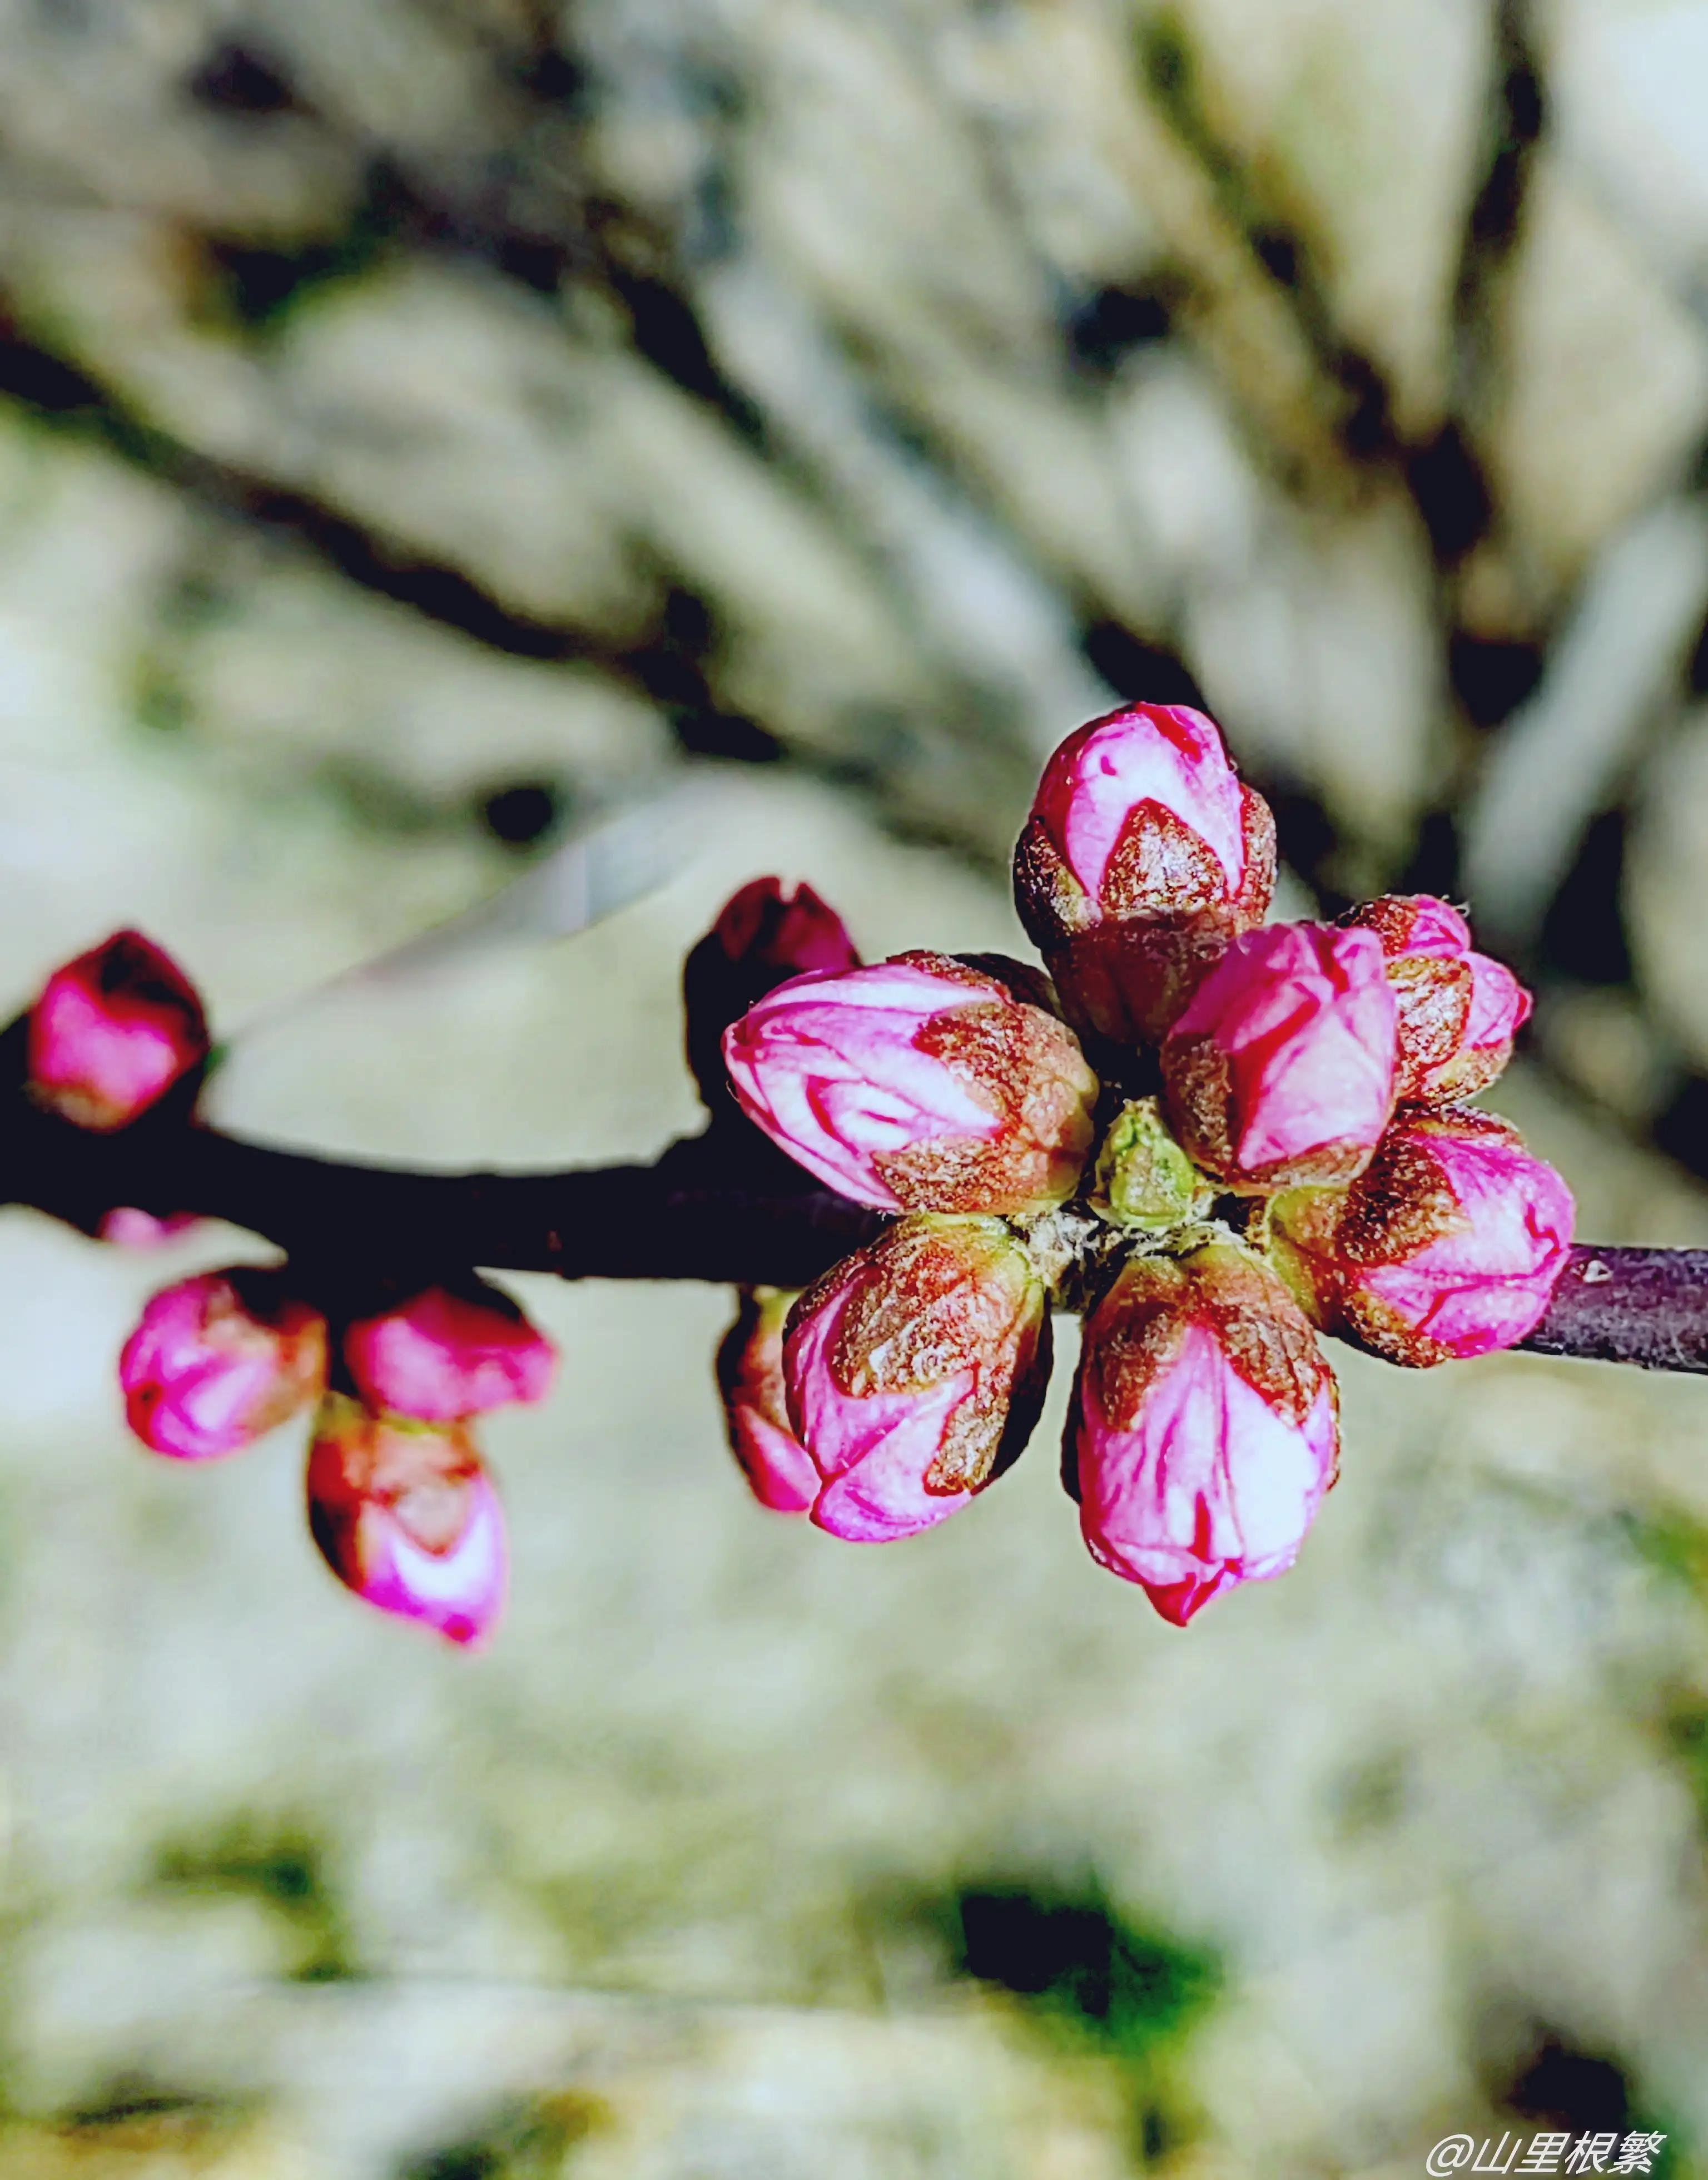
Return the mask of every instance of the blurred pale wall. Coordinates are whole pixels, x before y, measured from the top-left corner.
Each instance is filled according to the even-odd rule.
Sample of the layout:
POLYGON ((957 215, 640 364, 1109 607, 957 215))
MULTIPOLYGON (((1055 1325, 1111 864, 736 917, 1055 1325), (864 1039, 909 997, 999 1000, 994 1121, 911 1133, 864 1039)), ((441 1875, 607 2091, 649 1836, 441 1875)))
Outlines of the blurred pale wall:
MULTIPOLYGON (((1698 938, 1708 856, 1708 9, 1694 1, 1196 0, 1178 6, 485 0, 7 0, 0 10, 0 950, 10 991, 118 921, 140 921, 182 955, 240 1037, 217 1095, 229 1125, 367 1154, 549 1163, 647 1152, 694 1121, 673 1017, 675 963, 733 882, 769 867, 813 877, 867 947, 1017 943, 1000 869, 1041 752, 1116 695, 1202 696, 1277 806, 1298 901, 1409 882, 1462 893, 1541 992, 1534 1059, 1505 1102, 1568 1173, 1600 1238, 1703 1239, 1689 1166, 1708 1168, 1708 975, 1698 938), (569 946, 517 945, 354 1002, 317 984, 495 888, 565 821, 664 782, 689 757, 719 768, 711 845, 673 887, 569 946)), ((118 1429, 110 1359, 150 1285, 244 1245, 218 1236, 144 1264, 13 1213, 0 1225, 3 2089, 0 2171, 852 2180, 1413 2172, 1436 2134, 1501 2125, 1650 2125, 1708 2143, 1704 1423, 1697 1388, 1513 1358, 1414 1382, 1347 1362, 1348 1473, 1297 1576, 1175 1638, 1083 1559, 1045 1445, 966 1520, 888 1554, 843 1553, 753 1511, 726 1467, 706 1368, 723 1296, 529 1288, 567 1357, 558 1401, 492 1434, 517 1533, 516 1599, 500 1649, 473 1669, 367 1623, 325 1583, 299 1531, 295 1440, 209 1477, 157 1473, 118 1429), (1218 1962, 1218 1997, 1128 2031, 1061 2023, 955 1971, 949 1903, 968 1885, 1086 1893, 1095 1880, 1156 1961, 1218 1962)))

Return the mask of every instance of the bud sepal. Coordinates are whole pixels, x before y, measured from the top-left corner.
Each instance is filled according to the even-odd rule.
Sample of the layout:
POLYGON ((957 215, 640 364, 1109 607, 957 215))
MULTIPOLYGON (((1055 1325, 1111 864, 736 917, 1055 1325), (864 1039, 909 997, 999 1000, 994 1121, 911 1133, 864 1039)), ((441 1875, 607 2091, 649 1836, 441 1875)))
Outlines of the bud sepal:
POLYGON ((1191 1161, 1167 1123, 1158 1098, 1148 1098, 1123 1102, 1107 1128, 1094 1164, 1090 1199, 1093 1209, 1112 1224, 1157 1236, 1207 1218, 1215 1199, 1215 1190, 1191 1161))

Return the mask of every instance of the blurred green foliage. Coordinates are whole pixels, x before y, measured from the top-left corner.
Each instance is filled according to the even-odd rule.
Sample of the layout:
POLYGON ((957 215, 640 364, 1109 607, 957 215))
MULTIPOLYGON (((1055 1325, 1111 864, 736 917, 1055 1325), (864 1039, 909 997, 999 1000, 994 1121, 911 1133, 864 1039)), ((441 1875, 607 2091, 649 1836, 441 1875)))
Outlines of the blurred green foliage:
POLYGON ((352 1958, 345 1918, 327 1874, 325 1850, 309 1829, 275 1820, 241 1816, 200 1841, 173 1842, 162 1848, 156 1859, 152 1881, 159 1887, 209 1894, 245 1895, 258 1901, 285 1924, 292 1940, 291 1979, 300 1981, 343 1980, 359 1974, 352 1958))

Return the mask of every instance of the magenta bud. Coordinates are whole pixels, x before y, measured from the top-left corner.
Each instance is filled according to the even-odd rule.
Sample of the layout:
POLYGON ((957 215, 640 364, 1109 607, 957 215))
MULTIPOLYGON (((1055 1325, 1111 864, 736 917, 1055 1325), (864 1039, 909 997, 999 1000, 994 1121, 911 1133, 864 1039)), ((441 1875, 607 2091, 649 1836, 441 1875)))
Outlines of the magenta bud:
POLYGON ((805 884, 786 895, 778 878, 766 876, 744 885, 725 903, 710 932, 692 949, 684 961, 683 983, 688 1060, 705 1100, 715 1115, 728 1109, 728 1086, 722 1054, 722 1032, 758 1000, 785 982, 807 972, 838 972, 859 966, 859 957, 840 917, 805 884))
POLYGON ((195 1214, 180 1213, 158 1217, 135 1206, 117 1206, 105 1213, 96 1227, 96 1237, 107 1243, 135 1252, 149 1252, 168 1246, 201 1223, 195 1214))
POLYGON ((1307 1189, 1278 1197, 1271 1207, 1270 1247, 1278 1266, 1319 1324, 1396 1363, 1422 1367, 1512 1346, 1540 1323, 1568 1257, 1574 1212, 1572 1195, 1556 1170, 1526 1151, 1516 1130, 1491 1115, 1458 1109, 1402 1114, 1365 1173, 1345 1192, 1307 1189))
POLYGON ((1469 927, 1458 911, 1433 896, 1384 896, 1353 909, 1339 920, 1343 927, 1371 929, 1381 943, 1398 1010, 1397 1096, 1401 1104, 1442 1105, 1475 1095, 1497 1078, 1510 1057, 1516 1033, 1530 1012, 1530 995, 1505 966, 1473 950, 1469 927))
POLYGON ((1137 704, 1090 722, 1067 738, 1048 762, 1016 851, 1013 885, 1021 920, 1047 961, 1070 1020, 1120 1043, 1160 1040, 1232 938, 1260 924, 1269 906, 1276 868, 1273 818, 1262 797, 1240 783, 1215 723, 1190 707, 1137 704))
POLYGON ((726 1032, 722 1050, 741 1109, 783 1150, 825 1185, 880 1209, 1016 1214, 1042 1208, 1071 1196, 1090 1148, 1097 1083, 1072 1032, 1046 1008, 1020 999, 999 974, 936 953, 917 951, 847 973, 799 977, 760 1001, 726 1032))
POLYGON ((259 1267, 236 1267, 188 1279, 152 1296, 120 1357, 119 1374, 129 1428, 152 1451, 173 1458, 204 1461, 239 1451, 281 1423, 321 1390, 327 1366, 327 1332, 320 1313, 285 1291, 278 1271, 259 1267))
POLYGON ((353 1322, 344 1334, 343 1355, 357 1391, 368 1406, 424 1422, 449 1422, 508 1404, 537 1402, 548 1393, 556 1368, 557 1351, 507 1294, 480 1282, 460 1291, 431 1286, 383 1313, 353 1322))
POLYGON ((196 992, 169 956, 138 932, 124 930, 52 972, 28 1017, 28 1086, 37 1102, 81 1127, 109 1132, 135 1120, 209 1053, 205 1014, 196 992))
POLYGON ((1397 1013, 1379 942, 1372 933, 1299 923, 1271 926, 1237 939, 1201 985, 1162 1045, 1162 1063, 1170 1117, 1189 1157, 1226 1188, 1238 1193, 1264 1193, 1299 1183, 1348 1181, 1367 1164, 1393 1111, 1397 1013))
POLYGON ((1470 1003, 1464 1030, 1458 1051, 1447 1064, 1425 1076, 1417 1093, 1418 1100, 1437 1105, 1473 1096, 1497 1078, 1510 1059, 1517 1033, 1532 1011, 1532 996, 1508 967, 1490 957, 1473 950, 1466 958, 1473 978, 1470 1003))
POLYGON ((1131 1258, 1087 1321, 1070 1424, 1070 1472, 1077 1480, 1083 1534, 1094 1558, 1111 1571, 1142 1586, 1162 1617, 1184 1627, 1210 1599, 1244 1581, 1271 1578, 1290 1567, 1337 1466, 1337 1388, 1309 1323, 1275 1274, 1238 1244, 1213 1241, 1180 1258, 1131 1258))
POLYGON ((1026 1252, 1000 1220, 916 1214, 843 1261, 799 1299, 789 1317, 783 1353, 788 1417, 818 1480, 810 1519, 830 1533, 851 1541, 884 1541, 910 1535, 955 1513, 1017 1457, 1036 1421, 1049 1376, 1049 1319, 1043 1285, 1026 1252))
POLYGON ((472 1648, 489 1635, 503 1609, 508 1575, 506 1534, 501 1503, 465 1423, 429 1425, 371 1412, 339 1394, 326 1397, 316 1418, 306 1478, 309 1524, 316 1544, 333 1573, 354 1594, 380 1610, 421 1622, 454 1643, 472 1648))
POLYGON ((859 957, 842 918, 805 883, 788 895, 775 876, 755 879, 734 893, 718 914, 710 935, 730 964, 752 963, 773 973, 776 982, 812 971, 838 971, 859 966, 859 957))
POLYGON ((784 1327, 794 1296, 785 1291, 760 1287, 743 1291, 739 1314, 719 1349, 717 1365, 731 1447, 755 1498, 764 1506, 780 1512, 803 1514, 810 1509, 821 1489, 821 1478, 789 1423, 783 1367, 784 1327))

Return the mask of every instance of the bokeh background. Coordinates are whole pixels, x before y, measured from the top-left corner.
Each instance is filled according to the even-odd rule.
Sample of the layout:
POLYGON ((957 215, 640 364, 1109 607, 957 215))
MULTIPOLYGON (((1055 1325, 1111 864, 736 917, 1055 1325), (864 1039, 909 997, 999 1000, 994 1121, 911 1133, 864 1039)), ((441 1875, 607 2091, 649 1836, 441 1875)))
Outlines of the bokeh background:
MULTIPOLYGON (((213 1102, 225 1124, 283 1141, 451 1165, 645 1157, 695 1122, 674 1010, 679 957, 739 880, 810 877, 865 947, 1017 945, 1002 865, 1043 753, 1121 695, 1205 702, 1278 810, 1292 913, 1397 884, 1453 893, 1539 988, 1535 1034, 1497 1099, 1568 1172, 1595 1239, 1708 1241, 1708 5, 1675 0, 4 0, 0 8, 0 967, 14 1005, 56 960, 133 921, 179 955, 233 1038, 213 1102), (340 973, 490 895, 610 804, 657 793, 691 764, 714 798, 668 884, 580 938, 505 939, 354 983, 340 973)), ((1294 1576, 1223 1601, 1184 1638, 1084 1558, 1047 1442, 965 1517, 887 1552, 854 1552, 752 1508, 724 1454, 708 1363, 729 1299, 712 1291, 516 1285, 565 1354, 557 1398, 490 1429, 515 1533, 514 1602, 497 1647, 472 1662, 365 1616, 319 1568, 299 1521, 299 1430, 211 1473, 173 1474, 125 1440, 112 1359, 151 1285, 258 1245, 208 1228, 146 1261, 14 1210, 0 1216, 0 2171, 9 2180, 1402 2180, 1449 2131, 1663 2129, 1673 2179, 1708 2167, 1708 1393, 1698 1384, 1510 1357, 1415 1379, 1345 1357, 1346 1470, 1294 1576)))

